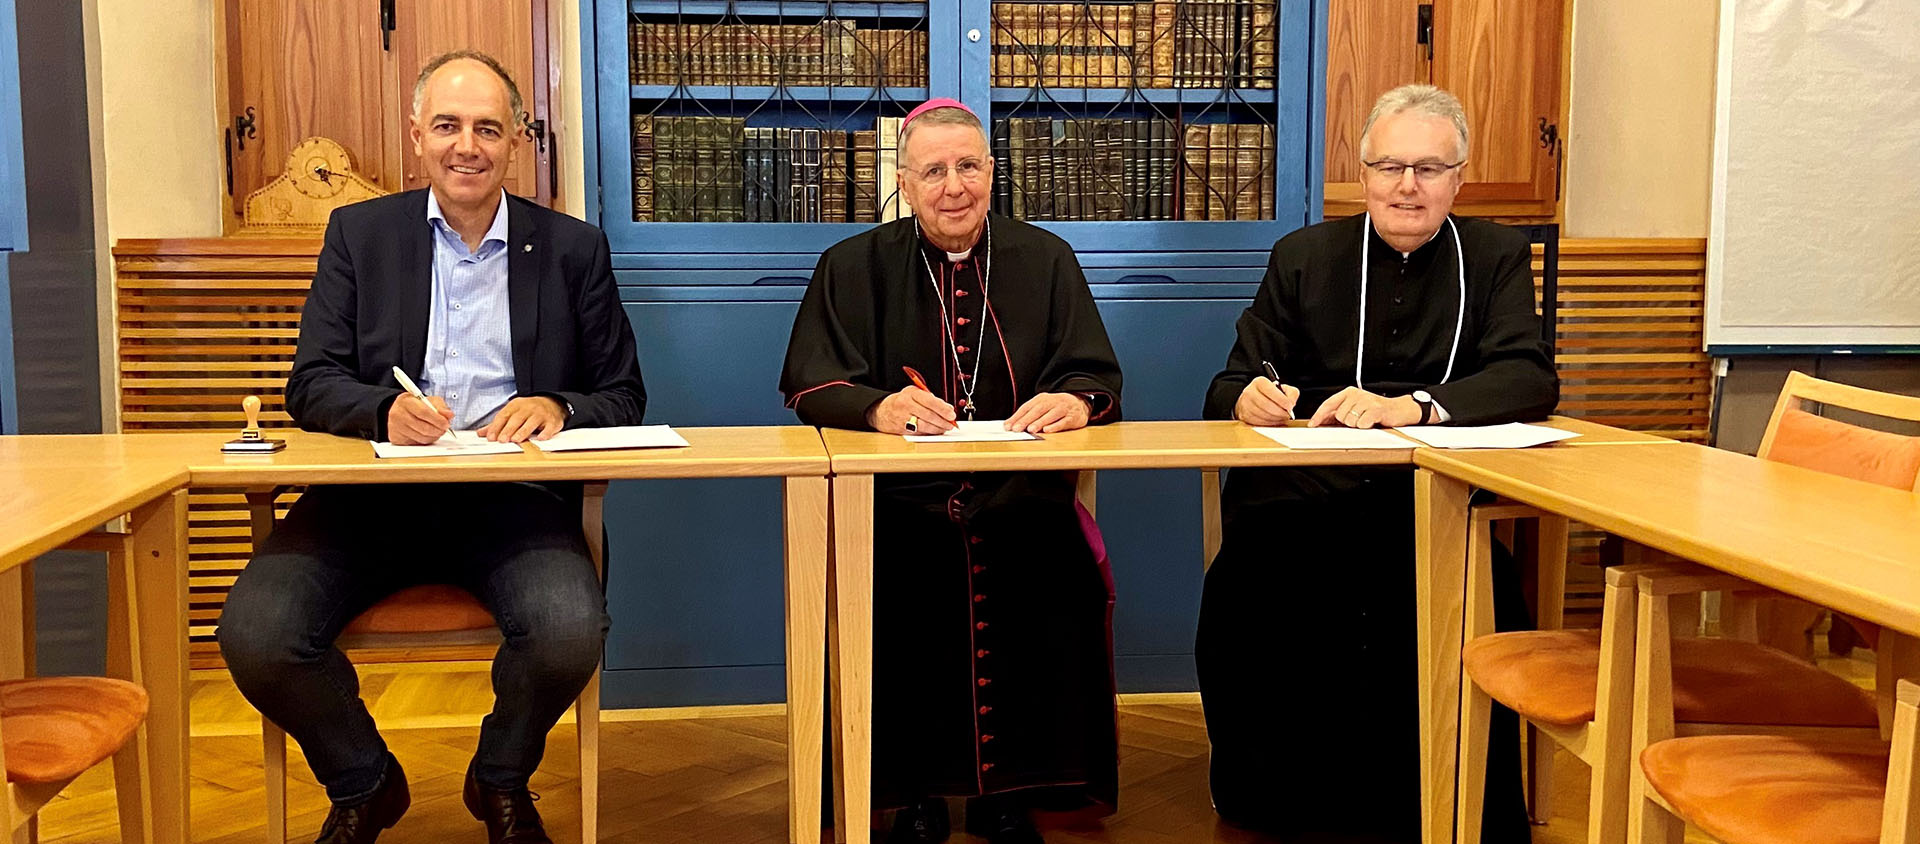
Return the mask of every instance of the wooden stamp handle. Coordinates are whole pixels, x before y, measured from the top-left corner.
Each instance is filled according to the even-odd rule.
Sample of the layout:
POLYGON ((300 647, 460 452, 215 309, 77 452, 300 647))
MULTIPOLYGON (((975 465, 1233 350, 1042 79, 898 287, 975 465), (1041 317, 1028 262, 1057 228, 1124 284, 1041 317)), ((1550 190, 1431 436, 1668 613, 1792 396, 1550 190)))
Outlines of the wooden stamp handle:
POLYGON ((259 437, 259 415, 262 402, 258 396, 249 395, 243 399, 242 405, 246 418, 246 427, 243 432, 243 437, 259 437))

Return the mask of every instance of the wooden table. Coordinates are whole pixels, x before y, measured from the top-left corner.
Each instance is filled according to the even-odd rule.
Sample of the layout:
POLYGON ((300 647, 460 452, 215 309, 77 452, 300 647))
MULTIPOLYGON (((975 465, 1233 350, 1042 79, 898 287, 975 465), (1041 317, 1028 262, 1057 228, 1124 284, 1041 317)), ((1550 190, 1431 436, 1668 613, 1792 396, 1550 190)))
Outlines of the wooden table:
MULTIPOLYGON (((1920 637, 1920 495, 1696 445, 1678 444, 1660 448, 1606 448, 1515 451, 1416 451, 1416 524, 1421 568, 1452 585, 1437 610, 1458 617, 1465 558, 1468 496, 1474 488, 1485 489, 1675 555, 1884 626, 1889 632, 1920 637)), ((1446 813, 1428 819, 1427 842, 1450 841, 1459 685, 1460 627, 1449 621, 1454 638, 1423 654, 1422 713, 1431 715, 1436 744, 1422 749, 1445 755, 1428 767, 1423 787, 1446 813)), ((1905 677, 1920 669, 1910 649, 1883 664, 1905 677)), ((1880 685, 1891 691, 1893 677, 1883 673, 1880 685)))
MULTIPOLYGON (((829 633, 834 669, 837 840, 849 841, 850 830, 867 830, 871 808, 872 595, 874 475, 887 473, 1040 470, 1080 470, 1318 466, 1410 465, 1418 445, 1409 439, 1407 449, 1357 450, 1291 450, 1233 421, 1122 422, 1048 437, 1038 442, 968 443, 912 443, 899 436, 831 429, 821 431, 833 466, 834 552, 829 633)), ((1458 693, 1458 649, 1464 620, 1459 612, 1464 586, 1464 555, 1418 569, 1420 605, 1453 607, 1451 614, 1423 613, 1419 627, 1422 701, 1447 686, 1443 650, 1451 641, 1452 687, 1458 693)), ((1663 438, 1557 417, 1548 424, 1582 434, 1545 450, 1571 450, 1574 446, 1672 442, 1663 438)), ((1444 763, 1450 783, 1453 748, 1435 745, 1432 737, 1453 735, 1458 716, 1422 707, 1422 749, 1424 770, 1436 770, 1444 763)), ((1459 540, 1464 543, 1464 517, 1459 540)))
POLYGON ((122 516, 128 517, 128 533, 117 540, 115 569, 131 564, 131 603, 119 578, 110 579, 110 607, 132 606, 134 620, 119 612, 109 613, 108 674, 142 683, 151 697, 147 721, 120 759, 134 764, 115 766, 116 788, 148 795, 149 805, 129 804, 121 819, 123 840, 139 841, 147 828, 158 841, 188 841, 187 722, 188 679, 186 614, 187 592, 187 469, 181 462, 128 453, 115 438, 98 436, 7 437, 0 437, 0 488, 8 491, 0 510, 0 620, 0 678, 27 675, 27 636, 22 624, 28 589, 23 567, 42 554, 59 548, 122 516))
POLYGON ((0 482, 28 494, 0 507, 0 570, 19 565, 123 513, 132 512, 139 587, 139 650, 153 704, 146 729, 156 750, 147 765, 153 790, 154 841, 188 841, 186 567, 186 485, 267 486, 290 484, 605 480, 780 476, 785 486, 786 593, 790 841, 817 841, 820 815, 819 779, 824 725, 820 691, 825 679, 818 645, 824 638, 827 559, 828 461, 817 432, 805 427, 679 428, 690 448, 545 454, 529 447, 521 454, 379 460, 365 441, 294 431, 270 432, 289 443, 284 451, 266 455, 223 455, 217 448, 232 432, 0 438, 0 482))

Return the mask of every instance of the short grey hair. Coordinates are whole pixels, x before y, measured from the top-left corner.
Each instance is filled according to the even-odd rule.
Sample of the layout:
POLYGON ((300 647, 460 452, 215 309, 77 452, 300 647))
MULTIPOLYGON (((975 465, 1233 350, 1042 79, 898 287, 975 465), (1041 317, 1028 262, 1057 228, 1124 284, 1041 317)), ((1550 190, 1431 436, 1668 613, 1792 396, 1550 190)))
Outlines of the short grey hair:
POLYGON ((500 78, 506 87, 509 97, 511 110, 509 131, 516 130, 520 127, 524 103, 520 91, 508 72, 498 60, 483 52, 467 49, 462 49, 441 54, 432 58, 425 64, 417 77, 412 100, 412 114, 416 119, 419 115, 426 87, 433 74, 446 65, 456 60, 471 60, 484 65, 500 78))
POLYGON ((1362 129, 1359 145, 1360 158, 1371 159, 1370 130, 1380 119, 1406 112, 1451 120, 1456 130, 1458 138, 1457 154, 1460 161, 1466 161, 1469 151, 1469 131, 1465 111, 1459 99, 1446 90, 1427 84, 1409 84, 1392 89, 1379 97, 1368 116, 1362 129))
POLYGON ((991 144, 988 140, 987 134, 978 117, 973 113, 965 109, 953 107, 943 107, 929 110, 918 116, 904 126, 898 140, 898 150, 903 156, 909 138, 916 129, 925 125, 958 126, 969 127, 980 133, 983 143, 991 152, 991 144))

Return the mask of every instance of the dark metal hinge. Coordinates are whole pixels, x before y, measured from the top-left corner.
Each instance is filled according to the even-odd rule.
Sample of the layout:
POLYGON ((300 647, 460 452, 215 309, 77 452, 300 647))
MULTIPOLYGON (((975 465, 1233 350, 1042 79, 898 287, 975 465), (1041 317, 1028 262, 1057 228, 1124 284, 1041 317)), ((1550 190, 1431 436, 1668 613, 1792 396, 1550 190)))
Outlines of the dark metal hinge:
POLYGON ((1557 156, 1559 152, 1560 140, 1557 124, 1549 123, 1547 119, 1543 117, 1538 119, 1539 146, 1543 149, 1547 150, 1549 154, 1557 156))
POLYGON ((244 109, 244 115, 234 115, 233 120, 233 134, 239 150, 244 151, 246 140, 257 137, 257 121, 254 107, 249 106, 244 109))
POLYGON ((1418 5, 1418 16, 1416 34, 1416 44, 1426 47, 1426 57, 1428 61, 1432 61, 1434 57, 1434 5, 1430 3, 1418 5))
POLYGON ((396 28, 396 17, 394 0, 381 0, 380 11, 380 22, 383 51, 391 52, 391 37, 396 28))

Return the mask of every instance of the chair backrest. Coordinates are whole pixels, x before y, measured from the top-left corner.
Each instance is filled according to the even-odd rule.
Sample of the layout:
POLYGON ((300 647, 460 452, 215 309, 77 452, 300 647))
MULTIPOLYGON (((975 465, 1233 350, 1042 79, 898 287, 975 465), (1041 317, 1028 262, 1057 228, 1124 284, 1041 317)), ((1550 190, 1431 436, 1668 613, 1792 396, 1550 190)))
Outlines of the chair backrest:
POLYGON ((1762 458, 1901 489, 1920 490, 1920 438, 1870 429, 1818 416, 1806 409, 1806 404, 1815 403, 1898 420, 1920 422, 1920 397, 1893 394, 1827 381, 1796 371, 1789 374, 1756 455, 1762 458))

